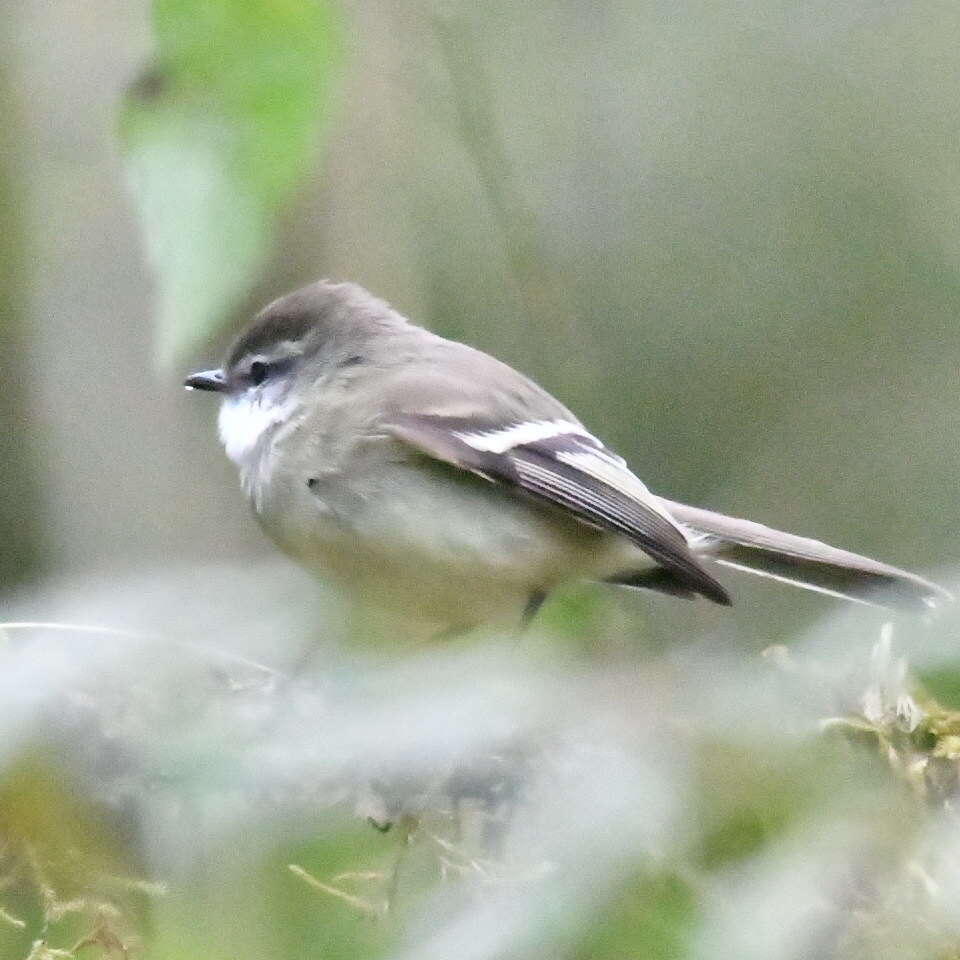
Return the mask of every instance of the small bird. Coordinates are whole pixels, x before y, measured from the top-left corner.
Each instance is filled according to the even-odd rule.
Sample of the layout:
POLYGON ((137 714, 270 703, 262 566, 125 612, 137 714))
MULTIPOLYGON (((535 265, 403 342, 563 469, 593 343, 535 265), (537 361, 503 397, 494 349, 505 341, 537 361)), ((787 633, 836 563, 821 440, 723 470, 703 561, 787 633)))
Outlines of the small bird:
POLYGON ((485 353, 417 327, 357 284, 320 281, 280 298, 266 307, 234 341, 221 368, 189 375, 185 387, 220 393, 219 435, 262 528, 289 556, 370 604, 445 632, 529 620, 554 587, 584 578, 730 605, 730 595, 711 570, 718 564, 834 596, 884 606, 906 604, 928 607, 953 598, 945 589, 915 574, 823 543, 658 497, 560 402, 525 376, 485 353))

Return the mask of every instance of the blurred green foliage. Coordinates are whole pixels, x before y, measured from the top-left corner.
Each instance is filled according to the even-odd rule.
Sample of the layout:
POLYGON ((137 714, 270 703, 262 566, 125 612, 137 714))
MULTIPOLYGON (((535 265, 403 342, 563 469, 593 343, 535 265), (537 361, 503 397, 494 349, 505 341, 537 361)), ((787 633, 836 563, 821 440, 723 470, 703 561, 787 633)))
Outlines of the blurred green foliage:
POLYGON ((631 881, 584 931, 583 941, 571 955, 571 960, 619 960, 627 956, 663 960, 684 956, 690 945, 691 931, 696 915, 696 896, 680 878, 668 873, 659 874, 654 873, 631 881))
MULTIPOLYGON (((345 655, 288 677, 204 643, 87 634, 85 642, 53 628, 9 629, 0 692, 15 716, 0 719, 0 746, 11 744, 13 729, 30 730, 27 748, 5 758, 0 787, 0 956, 10 960, 126 956, 178 960, 200 957, 367 958, 458 956, 591 958, 803 958, 945 960, 960 940, 951 918, 958 893, 954 802, 960 780, 959 716, 917 691, 886 630, 871 649, 846 650, 842 623, 835 623, 829 646, 799 643, 761 661, 666 664, 657 649, 627 660, 619 647, 549 665, 538 646, 550 634, 476 650, 419 651, 377 662, 345 655), (371 828, 367 818, 393 824, 386 834, 371 828)), ((212 614, 222 629, 237 610, 212 614)), ((291 636, 267 639, 276 655, 291 636)))
POLYGON ((147 917, 145 906, 150 894, 161 888, 143 880, 135 840, 122 818, 94 802, 64 769, 63 757, 41 748, 6 767, 0 787, 0 882, 5 923, 0 921, 0 956, 26 957, 30 944, 50 933, 53 948, 80 953, 86 940, 109 956, 113 941, 135 943, 147 917))
POLYGON ((277 213, 314 161, 329 108, 337 59, 336 20, 326 0, 214 0, 200 4, 179 0, 157 0, 153 7, 157 58, 131 87, 121 121, 130 178, 140 209, 146 241, 156 272, 158 295, 158 356, 163 365, 182 358, 217 332, 253 284, 270 250, 277 213))

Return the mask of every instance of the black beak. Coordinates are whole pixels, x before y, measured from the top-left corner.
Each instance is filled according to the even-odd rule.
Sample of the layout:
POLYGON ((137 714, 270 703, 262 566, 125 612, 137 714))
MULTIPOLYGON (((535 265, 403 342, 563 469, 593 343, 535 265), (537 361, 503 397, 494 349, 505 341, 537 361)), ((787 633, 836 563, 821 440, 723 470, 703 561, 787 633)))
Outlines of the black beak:
POLYGON ((187 389, 220 392, 224 391, 226 387, 224 376, 222 370, 218 369, 213 369, 192 374, 185 379, 184 385, 187 389))

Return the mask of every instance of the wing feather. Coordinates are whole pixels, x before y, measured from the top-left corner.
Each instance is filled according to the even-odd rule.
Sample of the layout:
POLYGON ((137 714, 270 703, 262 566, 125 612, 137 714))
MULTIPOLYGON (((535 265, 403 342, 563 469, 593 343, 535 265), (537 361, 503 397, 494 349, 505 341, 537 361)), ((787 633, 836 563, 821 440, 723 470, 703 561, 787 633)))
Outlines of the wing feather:
POLYGON ((620 459, 577 423, 562 420, 484 424, 473 420, 430 414, 401 414, 382 426, 392 435, 421 452, 493 481, 516 487, 532 497, 563 510, 581 522, 628 538, 690 589, 720 604, 731 603, 724 588, 702 567, 691 550, 683 530, 674 522, 668 511, 620 459))

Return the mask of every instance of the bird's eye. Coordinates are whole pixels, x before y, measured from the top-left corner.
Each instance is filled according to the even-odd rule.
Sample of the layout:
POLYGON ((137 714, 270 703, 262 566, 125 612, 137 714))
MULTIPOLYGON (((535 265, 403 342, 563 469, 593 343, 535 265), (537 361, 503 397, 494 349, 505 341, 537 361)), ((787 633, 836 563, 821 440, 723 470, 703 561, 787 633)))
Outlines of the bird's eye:
POLYGON ((262 361, 257 360, 252 362, 250 366, 249 375, 250 380, 253 385, 258 386, 263 383, 267 377, 269 370, 268 364, 262 361))

